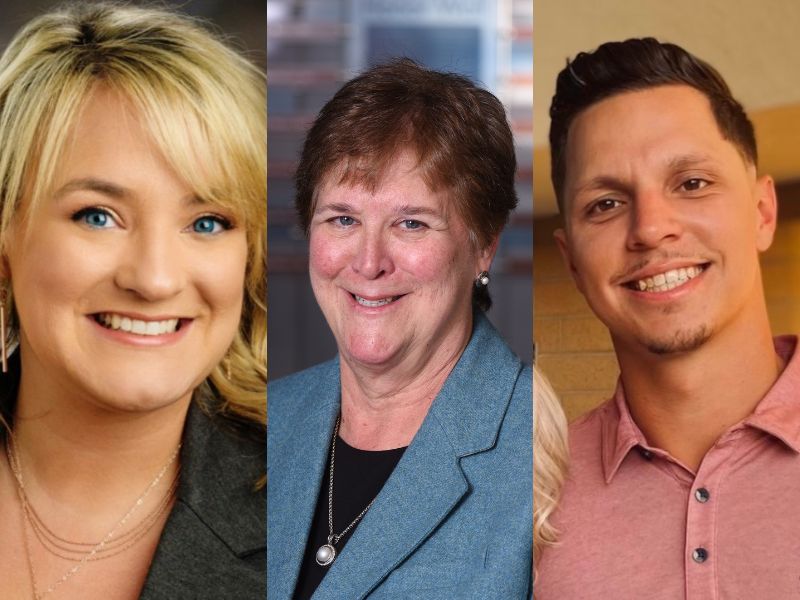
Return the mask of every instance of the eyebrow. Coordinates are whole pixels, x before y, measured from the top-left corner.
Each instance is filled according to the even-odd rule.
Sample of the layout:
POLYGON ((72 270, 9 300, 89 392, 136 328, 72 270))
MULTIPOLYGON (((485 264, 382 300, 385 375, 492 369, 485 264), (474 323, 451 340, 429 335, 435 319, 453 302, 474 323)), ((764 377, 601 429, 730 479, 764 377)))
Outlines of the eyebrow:
POLYGON ((402 205, 395 212, 398 214, 413 216, 420 215, 428 215, 438 217, 442 216, 440 211, 432 208, 422 206, 402 205))
POLYGON ((349 213, 354 212, 354 207, 348 204, 344 203, 327 203, 325 204, 320 204, 316 207, 315 212, 320 212, 327 211, 349 213))
MULTIPOLYGON (((89 191, 101 194, 114 199, 121 200, 128 200, 134 198, 136 194, 128 188, 106 180, 90 177, 71 180, 56 191, 54 197, 58 199, 70 193, 77 191, 89 191)), ((182 202, 189 205, 204 204, 209 204, 196 194, 192 193, 182 198, 182 202)))
MULTIPOLYGON (((421 215, 442 216, 440 211, 429 207, 408 205, 406 204, 398 207, 394 210, 395 214, 399 214, 413 216, 421 215)), ((335 203, 320 204, 317 208, 315 212, 331 211, 332 212, 350 213, 357 212, 355 208, 351 205, 346 203, 335 203)))
MULTIPOLYGON (((575 192, 577 194, 598 189, 625 190, 627 186, 623 180, 614 176, 604 175, 599 175, 591 178, 583 184, 576 186, 575 192)), ((701 164, 713 161, 713 157, 706 154, 684 154, 670 158, 666 164, 670 171, 677 171, 694 168, 701 164)))
POLYGON ((67 183, 56 191, 54 197, 59 198, 75 191, 92 191, 116 199, 124 199, 132 196, 131 191, 123 187, 108 181, 95 178, 82 178, 72 180, 67 183))
POLYGON ((713 161, 713 157, 705 154, 687 154, 676 156, 669 160, 668 165, 672 170, 680 170, 695 167, 699 164, 705 163, 713 161))
POLYGON ((575 195, 598 189, 609 189, 618 190, 625 189, 625 183, 620 179, 612 176, 602 175, 601 175, 590 178, 589 180, 575 188, 575 195))

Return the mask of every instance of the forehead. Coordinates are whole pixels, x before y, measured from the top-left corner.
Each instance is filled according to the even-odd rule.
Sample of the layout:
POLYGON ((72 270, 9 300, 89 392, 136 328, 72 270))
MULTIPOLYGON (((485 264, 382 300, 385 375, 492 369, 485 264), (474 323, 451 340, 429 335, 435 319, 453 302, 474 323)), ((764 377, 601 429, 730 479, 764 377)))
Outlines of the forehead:
POLYGON ((367 164, 361 164, 356 160, 338 165, 323 178, 317 192, 316 210, 322 208, 326 202, 339 201, 347 197, 353 202, 368 200, 382 204, 392 204, 423 205, 444 209, 444 194, 440 191, 431 190, 424 177, 424 173, 415 155, 409 151, 402 151, 389 160, 386 167, 376 174, 367 164))
POLYGON ((605 176, 609 177, 628 178, 652 175, 683 157, 704 157, 714 161, 726 162, 734 160, 744 167, 744 161, 735 146, 724 138, 713 114, 709 100, 700 92, 691 87, 683 85, 668 85, 617 94, 591 106, 577 116, 570 127, 566 148, 565 191, 568 199, 589 179, 605 176))

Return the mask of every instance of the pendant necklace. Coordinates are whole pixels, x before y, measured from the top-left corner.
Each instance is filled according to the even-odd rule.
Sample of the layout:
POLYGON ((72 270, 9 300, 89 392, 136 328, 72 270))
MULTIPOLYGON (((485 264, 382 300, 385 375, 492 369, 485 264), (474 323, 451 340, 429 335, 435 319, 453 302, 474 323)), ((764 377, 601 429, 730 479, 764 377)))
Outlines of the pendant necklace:
POLYGON ((315 559, 318 565, 325 566, 331 565, 336 557, 335 544, 360 521, 375 501, 376 497, 368 504, 342 532, 338 534, 334 534, 333 529, 333 498, 334 476, 335 446, 337 436, 340 424, 340 416, 336 422, 331 445, 331 451, 329 475, 328 506, 328 524, 329 534, 327 538, 327 543, 323 544, 316 552, 315 559))

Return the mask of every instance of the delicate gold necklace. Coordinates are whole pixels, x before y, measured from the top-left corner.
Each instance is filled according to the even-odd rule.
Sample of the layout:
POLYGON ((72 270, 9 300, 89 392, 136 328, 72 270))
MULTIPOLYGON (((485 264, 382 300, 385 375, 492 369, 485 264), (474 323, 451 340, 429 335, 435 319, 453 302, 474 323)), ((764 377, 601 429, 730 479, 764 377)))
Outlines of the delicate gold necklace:
POLYGON ((151 482, 118 523, 98 543, 86 542, 72 542, 59 537, 46 527, 29 502, 25 489, 21 463, 16 450, 16 444, 13 434, 9 433, 6 446, 6 453, 10 467, 16 481, 23 519, 23 534, 26 557, 35 599, 40 600, 49 594, 77 573, 87 562, 109 558, 130 548, 150 530, 169 506, 177 488, 178 474, 173 480, 167 493, 153 510, 134 528, 122 535, 117 535, 132 516, 143 504, 150 492, 156 487, 179 454, 181 444, 179 444, 151 482), (41 592, 39 591, 30 548, 28 528, 32 530, 45 549, 52 554, 76 563, 57 580, 41 592), (62 549, 73 556, 56 553, 62 549))

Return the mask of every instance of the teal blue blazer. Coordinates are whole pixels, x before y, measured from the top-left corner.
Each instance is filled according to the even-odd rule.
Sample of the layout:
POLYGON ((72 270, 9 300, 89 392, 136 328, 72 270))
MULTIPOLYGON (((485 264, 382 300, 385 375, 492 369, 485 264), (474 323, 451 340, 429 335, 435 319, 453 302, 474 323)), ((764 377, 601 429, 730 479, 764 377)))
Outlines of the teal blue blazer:
MULTIPOLYGON (((532 596, 532 371, 515 356, 483 314, 477 312, 470 342, 432 405, 422 425, 377 498, 315 592, 314 600, 512 599, 532 596)), ((267 589, 269 600, 287 600, 292 598, 321 484, 340 403, 339 362, 334 360, 276 381, 268 386, 267 507, 267 589)))

